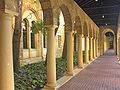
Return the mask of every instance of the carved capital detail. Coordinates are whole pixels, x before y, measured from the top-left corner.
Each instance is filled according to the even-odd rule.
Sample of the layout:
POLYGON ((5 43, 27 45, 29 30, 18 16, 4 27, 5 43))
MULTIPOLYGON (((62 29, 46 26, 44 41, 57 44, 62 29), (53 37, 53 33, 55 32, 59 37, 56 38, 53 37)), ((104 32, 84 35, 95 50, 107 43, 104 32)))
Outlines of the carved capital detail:
POLYGON ((0 0, 0 11, 4 11, 2 12, 12 14, 14 15, 17 15, 17 8, 18 10, 17 0, 0 0))

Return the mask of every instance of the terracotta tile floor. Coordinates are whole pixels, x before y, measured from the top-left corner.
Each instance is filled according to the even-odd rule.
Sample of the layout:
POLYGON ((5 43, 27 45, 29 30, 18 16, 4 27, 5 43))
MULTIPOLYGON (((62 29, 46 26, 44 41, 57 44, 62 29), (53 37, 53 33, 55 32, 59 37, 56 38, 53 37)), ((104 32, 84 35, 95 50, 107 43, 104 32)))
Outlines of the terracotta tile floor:
POLYGON ((118 64, 117 58, 118 57, 114 55, 114 51, 112 50, 107 51, 103 56, 101 56, 98 58, 93 62, 89 65, 82 71, 69 81, 58 89, 59 90, 120 90, 120 64, 118 64))

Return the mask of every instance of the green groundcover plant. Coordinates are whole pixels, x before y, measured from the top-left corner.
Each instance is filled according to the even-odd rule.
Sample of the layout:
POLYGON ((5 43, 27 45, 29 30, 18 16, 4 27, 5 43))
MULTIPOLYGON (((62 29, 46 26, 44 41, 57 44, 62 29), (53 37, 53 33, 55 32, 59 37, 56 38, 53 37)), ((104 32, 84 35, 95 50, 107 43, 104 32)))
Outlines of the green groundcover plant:
MULTIPOLYGON (((14 74, 15 80, 15 90, 35 90, 43 88, 46 83, 47 79, 46 74, 47 76, 47 68, 45 64, 45 61, 42 61, 37 63, 31 64, 29 64, 21 67, 18 72, 14 74)), ((57 80, 64 76, 66 72, 67 66, 67 59, 57 58, 56 63, 56 70, 57 80)), ((78 52, 74 53, 74 68, 78 65, 77 60, 78 60, 78 56, 77 53, 78 52)))

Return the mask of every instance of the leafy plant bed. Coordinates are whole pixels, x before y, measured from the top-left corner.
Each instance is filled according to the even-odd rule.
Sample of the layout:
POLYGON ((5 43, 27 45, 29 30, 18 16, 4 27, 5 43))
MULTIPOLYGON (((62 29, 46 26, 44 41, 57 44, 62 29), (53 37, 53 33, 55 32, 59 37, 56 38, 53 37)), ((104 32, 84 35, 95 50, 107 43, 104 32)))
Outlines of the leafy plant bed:
MULTIPOLYGON (((46 83, 46 77, 47 79, 46 74, 47 72, 45 63, 43 60, 42 62, 31 64, 26 65, 20 68, 20 70, 16 73, 14 74, 15 80, 15 90, 35 90, 43 88, 46 83)), ((66 71, 67 65, 67 61, 66 59, 58 58, 57 58, 56 62, 56 66, 57 80, 64 76, 64 75, 66 71)))
POLYGON ((20 68, 20 70, 16 73, 14 74, 15 80, 15 90, 31 90, 37 88, 43 88, 43 87, 46 83, 46 68, 45 63, 43 60, 42 62, 31 64, 26 65, 20 68))
MULTIPOLYGON (((15 80, 15 90, 36 90, 40 89, 39 90, 43 88, 46 83, 47 79, 46 81, 47 77, 46 75, 47 73, 47 69, 44 61, 41 62, 32 64, 29 64, 21 67, 19 71, 18 72, 14 74, 15 80)), ((67 69, 67 59, 57 58, 56 63, 56 70, 57 78, 56 78, 57 80, 64 76, 67 69)), ((74 67, 78 65, 78 55, 77 51, 74 55, 74 60, 73 64, 74 62, 74 67)))
POLYGON ((74 57, 72 58, 74 58, 73 62, 74 66, 74 68, 78 66, 78 52, 74 52, 74 57))

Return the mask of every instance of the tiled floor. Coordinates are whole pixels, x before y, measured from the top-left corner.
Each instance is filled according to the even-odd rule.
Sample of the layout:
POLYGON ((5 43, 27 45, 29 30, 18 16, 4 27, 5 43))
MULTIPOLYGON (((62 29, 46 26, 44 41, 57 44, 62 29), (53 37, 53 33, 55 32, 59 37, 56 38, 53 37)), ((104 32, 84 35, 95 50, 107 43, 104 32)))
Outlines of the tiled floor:
POLYGON ((82 71, 78 74, 65 84, 58 89, 59 90, 120 90, 120 64, 118 64, 117 58, 118 57, 114 55, 114 51, 112 50, 107 51, 103 56, 102 56, 98 58, 92 63, 89 65, 82 71))

